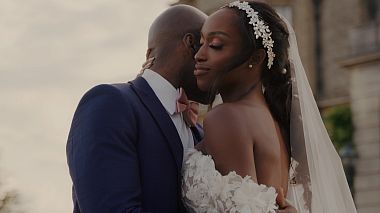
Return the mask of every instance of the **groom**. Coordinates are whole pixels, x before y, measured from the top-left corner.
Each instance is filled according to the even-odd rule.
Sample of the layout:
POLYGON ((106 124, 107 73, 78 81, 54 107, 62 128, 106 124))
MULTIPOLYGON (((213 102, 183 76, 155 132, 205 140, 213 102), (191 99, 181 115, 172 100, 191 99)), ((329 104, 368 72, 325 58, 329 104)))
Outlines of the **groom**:
POLYGON ((129 83, 97 86, 86 93, 80 102, 74 116, 67 144, 67 159, 73 184, 74 213, 160 212, 165 213, 185 212, 181 199, 181 172, 184 148, 193 147, 202 137, 202 131, 195 127, 189 128, 184 121, 180 112, 176 112, 177 88, 182 87, 187 91, 189 99, 205 103, 205 96, 196 86, 196 80, 193 74, 194 66, 194 55, 199 46, 200 37, 199 33, 206 17, 204 13, 190 6, 179 5, 170 8, 162 13, 154 22, 149 31, 147 58, 152 57, 156 58, 154 65, 150 69, 146 69, 142 75, 129 83))
POLYGON ((67 144, 67 158, 73 185, 74 213, 161 212, 169 213, 180 212, 186 212, 181 201, 181 172, 184 148, 192 147, 202 139, 202 131, 195 127, 189 128, 183 119, 181 113, 176 112, 176 101, 178 94, 176 88, 183 87, 187 92, 189 99, 207 104, 207 96, 198 90, 193 72, 194 68, 194 62, 193 58, 199 46, 200 37, 199 32, 206 17, 204 13, 190 6, 178 5, 170 8, 162 13, 154 22, 149 30, 147 58, 152 57, 156 58, 154 65, 133 81, 125 84, 100 85, 87 92, 80 102, 74 116, 67 144))

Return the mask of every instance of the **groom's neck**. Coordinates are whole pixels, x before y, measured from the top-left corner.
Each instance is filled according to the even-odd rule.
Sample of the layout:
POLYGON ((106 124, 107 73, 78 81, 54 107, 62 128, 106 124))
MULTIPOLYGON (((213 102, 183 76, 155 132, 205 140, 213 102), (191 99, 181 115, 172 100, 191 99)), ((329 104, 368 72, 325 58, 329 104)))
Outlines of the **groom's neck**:
POLYGON ((159 64, 154 64, 150 69, 155 72, 162 76, 164 78, 171 84, 174 86, 172 87, 178 88, 180 80, 179 75, 180 72, 175 69, 174 67, 161 65, 158 63, 159 64))

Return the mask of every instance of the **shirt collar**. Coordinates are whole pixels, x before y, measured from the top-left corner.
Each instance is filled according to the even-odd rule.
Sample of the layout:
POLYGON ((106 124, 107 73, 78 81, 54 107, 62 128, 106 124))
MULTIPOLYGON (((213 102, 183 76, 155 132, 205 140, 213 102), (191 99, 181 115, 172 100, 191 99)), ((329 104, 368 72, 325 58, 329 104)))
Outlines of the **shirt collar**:
POLYGON ((161 103, 169 114, 172 115, 176 112, 176 102, 179 95, 179 91, 168 81, 159 74, 149 69, 145 69, 142 75, 141 75, 148 83, 160 101, 161 103))

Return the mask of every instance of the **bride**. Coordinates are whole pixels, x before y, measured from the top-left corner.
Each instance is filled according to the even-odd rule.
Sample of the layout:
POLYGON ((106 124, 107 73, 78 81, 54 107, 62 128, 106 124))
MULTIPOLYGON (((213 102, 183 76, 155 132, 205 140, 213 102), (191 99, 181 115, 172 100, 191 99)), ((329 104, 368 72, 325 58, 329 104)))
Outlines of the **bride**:
POLYGON ((188 210, 192 212, 275 212, 278 207, 276 203, 277 194, 286 194, 288 199, 299 212, 328 213, 347 213, 356 212, 339 157, 333 147, 322 122, 299 56, 294 32, 290 25, 265 3, 249 1, 236 1, 218 10, 207 19, 202 29, 201 46, 195 57, 196 63, 195 74, 199 88, 209 92, 211 98, 220 93, 224 103, 216 107, 206 114, 204 121, 204 139, 196 148, 187 150, 183 170, 182 196, 188 210))

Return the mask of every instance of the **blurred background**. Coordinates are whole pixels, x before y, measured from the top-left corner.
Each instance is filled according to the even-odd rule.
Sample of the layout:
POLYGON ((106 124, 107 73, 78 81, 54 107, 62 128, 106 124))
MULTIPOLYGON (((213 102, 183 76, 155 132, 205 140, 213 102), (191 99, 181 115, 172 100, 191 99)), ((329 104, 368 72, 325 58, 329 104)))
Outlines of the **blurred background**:
POLYGON ((72 212, 71 191, 71 182, 66 162, 65 146, 68 133, 74 111, 82 95, 95 84, 118 82, 127 82, 135 77, 145 59, 148 29, 153 20, 174 1, 167 0, 141 1, 109 0, 0 0, 0 206, 9 206, 0 208, 0 212, 61 213, 72 212))
MULTIPOLYGON (((80 98, 86 90, 99 83, 125 82, 135 77, 144 61, 147 42, 147 35, 150 24, 161 11, 173 4, 188 4, 196 7, 209 14, 230 1, 220 0, 161 0, 149 1, 95 0, 89 1, 79 0, 0 0, 0 165, 0 212, 58 212, 71 212, 71 182, 66 164, 65 151, 66 138, 74 111, 80 98)), ((312 88, 327 128, 337 150, 342 158, 346 173, 359 213, 369 213, 380 212, 380 0, 266 0, 291 22, 296 32, 301 56, 312 88)))

